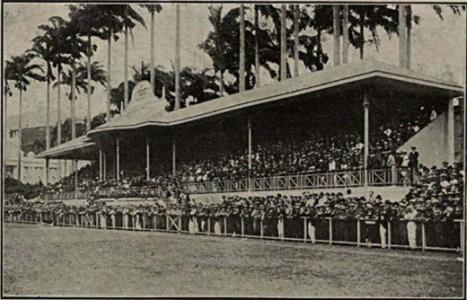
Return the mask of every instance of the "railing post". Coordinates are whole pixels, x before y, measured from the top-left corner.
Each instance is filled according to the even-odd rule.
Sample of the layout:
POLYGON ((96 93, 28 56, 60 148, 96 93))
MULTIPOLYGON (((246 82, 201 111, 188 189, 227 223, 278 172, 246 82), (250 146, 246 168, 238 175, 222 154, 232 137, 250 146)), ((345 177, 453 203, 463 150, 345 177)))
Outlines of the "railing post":
POLYGON ((245 218, 241 217, 241 236, 243 239, 244 235, 244 219, 245 218))
POLYGON ((169 224, 169 217, 170 216, 166 215, 166 230, 168 233, 170 225, 169 224))
POLYGON ((420 223, 422 224, 422 251, 425 251, 426 245, 426 241, 425 228, 425 224, 424 222, 420 223))
POLYGON ((224 217, 224 236, 227 236, 227 219, 228 218, 224 217))
POLYGON ((329 244, 332 245, 333 236, 332 231, 333 227, 332 229, 332 218, 328 218, 329 222, 329 244))
POLYGON ((263 220, 260 220, 260 238, 263 239, 263 220))
POLYGON ((208 229, 207 232, 208 236, 210 236, 211 230, 210 231, 211 227, 211 219, 209 216, 207 219, 207 225, 208 229))
POLYGON ((305 244, 307 241, 308 228, 307 225, 307 217, 304 217, 304 237, 303 239, 305 244))
POLYGON ((391 229, 391 223, 392 222, 388 221, 388 226, 387 235, 388 233, 387 245, 388 249, 391 249, 391 240, 392 242, 391 234, 392 236, 391 229))
POLYGON ((281 235, 281 241, 284 241, 285 229, 285 224, 284 219, 285 218, 281 217, 281 228, 282 226, 281 230, 282 234, 281 235))
POLYGON ((360 220, 357 220, 357 247, 360 247, 361 235, 361 224, 360 220))
POLYGON ((181 232, 182 232, 182 216, 180 215, 178 219, 179 226, 178 231, 181 232))
POLYGON ((155 213, 153 217, 153 221, 154 225, 153 223, 154 231, 157 231, 157 216, 155 213))

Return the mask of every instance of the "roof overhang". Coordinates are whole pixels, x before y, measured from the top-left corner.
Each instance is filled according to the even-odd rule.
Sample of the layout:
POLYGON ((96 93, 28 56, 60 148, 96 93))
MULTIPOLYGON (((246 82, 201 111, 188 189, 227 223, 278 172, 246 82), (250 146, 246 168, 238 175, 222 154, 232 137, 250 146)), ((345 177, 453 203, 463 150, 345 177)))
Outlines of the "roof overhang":
POLYGON ((440 99, 450 99, 464 95, 464 87, 457 84, 421 74, 411 70, 369 59, 365 59, 351 64, 347 64, 335 67, 286 80, 199 104, 171 112, 166 111, 166 101, 162 100, 150 101, 124 113, 120 116, 88 132, 86 137, 82 137, 53 148, 39 154, 37 158, 88 159, 95 155, 96 145, 91 140, 97 140, 99 136, 117 131, 126 131, 144 128, 150 126, 169 127, 179 125, 243 110, 270 103, 277 103, 282 100, 310 94, 317 95, 327 92, 355 95, 355 90, 368 91, 384 94, 389 91, 403 92, 420 97, 436 97, 440 99))
POLYGON ((65 159, 71 159, 88 160, 92 159, 95 155, 96 148, 96 144, 92 142, 87 136, 82 136, 75 139, 55 147, 49 149, 36 155, 36 158, 65 159))
POLYGON ((255 106, 303 95, 331 89, 344 93, 349 89, 353 89, 357 86, 369 86, 373 89, 393 87, 398 90, 406 90, 412 93, 428 94, 444 98, 453 98, 463 95, 464 88, 454 83, 421 74, 411 70, 369 59, 339 66, 278 82, 272 84, 192 106, 168 113, 165 109, 165 101, 155 101, 112 120, 107 123, 96 128, 88 133, 88 137, 94 138, 106 132, 137 129, 148 126, 173 126, 232 112, 255 106))

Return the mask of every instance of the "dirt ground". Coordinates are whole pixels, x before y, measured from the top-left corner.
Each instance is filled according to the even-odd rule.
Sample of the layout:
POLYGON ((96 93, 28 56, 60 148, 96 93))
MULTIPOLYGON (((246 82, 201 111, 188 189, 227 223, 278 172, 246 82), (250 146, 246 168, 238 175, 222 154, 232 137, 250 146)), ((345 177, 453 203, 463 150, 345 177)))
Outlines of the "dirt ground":
POLYGON ((372 249, 341 246, 311 245, 295 242, 284 242, 183 235, 166 233, 107 231, 94 229, 62 228, 39 225, 5 224, 4 229, 4 295, 54 296, 159 296, 240 296, 327 297, 351 296, 356 297, 462 297, 462 284, 463 264, 455 259, 459 254, 449 253, 424 253, 415 251, 372 249))

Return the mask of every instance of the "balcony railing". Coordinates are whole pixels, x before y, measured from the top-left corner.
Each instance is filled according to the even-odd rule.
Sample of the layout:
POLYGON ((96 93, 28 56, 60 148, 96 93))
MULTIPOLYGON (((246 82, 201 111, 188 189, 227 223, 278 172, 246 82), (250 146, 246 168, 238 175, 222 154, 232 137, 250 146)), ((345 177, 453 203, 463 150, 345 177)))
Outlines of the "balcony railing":
MULTIPOLYGON (((295 175, 233 180, 202 182, 181 182, 182 189, 191 194, 230 193, 268 191, 301 190, 337 188, 351 188, 365 186, 365 173, 362 169, 357 171, 333 172, 318 174, 295 175)), ((154 197, 162 194, 161 187, 132 187, 128 188, 116 187, 108 187, 104 188, 100 188, 98 192, 94 193, 97 198, 141 198, 154 197)), ((408 185, 409 181, 406 177, 404 170, 393 169, 375 170, 369 170, 367 174, 367 182, 368 186, 375 186, 408 185)), ((50 193, 45 195, 46 199, 53 200, 85 199, 91 195, 91 191, 78 191, 77 193, 71 192, 50 193)))

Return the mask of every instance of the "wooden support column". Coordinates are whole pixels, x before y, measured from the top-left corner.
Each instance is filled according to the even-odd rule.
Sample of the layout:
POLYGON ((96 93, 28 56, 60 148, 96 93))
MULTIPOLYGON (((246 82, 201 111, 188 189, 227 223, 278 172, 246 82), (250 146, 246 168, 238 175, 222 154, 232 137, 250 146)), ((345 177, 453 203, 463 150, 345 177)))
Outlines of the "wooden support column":
POLYGON ((150 176, 150 140, 148 136, 146 136, 146 177, 149 182, 150 176))
POLYGON ((49 162, 50 164, 49 158, 46 158, 45 171, 45 186, 49 186, 49 169, 50 167, 49 162))
POLYGON ((369 148, 369 110, 370 102, 368 96, 369 95, 365 92, 363 96, 364 118, 364 186, 368 186, 368 168, 369 148))
POLYGON ((454 102, 458 102, 458 100, 456 99, 450 99, 448 103, 448 112, 447 129, 448 127, 447 134, 447 142, 448 150, 447 148, 448 158, 447 160, 450 165, 454 164, 455 158, 455 113, 454 102))
POLYGON ((349 32, 348 28, 349 22, 349 6, 347 5, 343 5, 343 34, 342 61, 343 64, 347 64, 348 62, 349 42, 349 32))
POLYGON ((173 171, 172 169, 173 176, 176 176, 176 141, 174 137, 173 139, 172 147, 173 157, 173 161, 172 159, 173 167, 173 171))
POLYGON ((120 138, 118 137, 116 137, 116 180, 119 181, 120 179, 120 138))
POLYGON ((340 6, 338 5, 333 5, 333 63, 334 67, 340 65, 340 34, 341 36, 340 28, 341 30, 340 23, 340 6))
POLYGON ((107 158, 106 160, 106 154, 104 150, 103 149, 103 154, 102 152, 103 158, 103 178, 104 182, 106 179, 107 171, 106 164, 107 166, 106 162, 107 158))
POLYGON ((73 160, 73 169, 75 173, 74 179, 75 183, 75 197, 73 198, 77 199, 78 189, 78 167, 77 162, 78 162, 77 160, 73 160))
POLYGON ((103 155, 102 146, 100 142, 99 145, 99 181, 102 181, 103 179, 103 155))
POLYGON ((248 120, 248 126, 247 124, 248 130, 248 176, 249 180, 248 185, 248 191, 251 192, 253 187, 252 180, 252 137, 252 127, 251 118, 249 115, 248 120))

